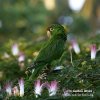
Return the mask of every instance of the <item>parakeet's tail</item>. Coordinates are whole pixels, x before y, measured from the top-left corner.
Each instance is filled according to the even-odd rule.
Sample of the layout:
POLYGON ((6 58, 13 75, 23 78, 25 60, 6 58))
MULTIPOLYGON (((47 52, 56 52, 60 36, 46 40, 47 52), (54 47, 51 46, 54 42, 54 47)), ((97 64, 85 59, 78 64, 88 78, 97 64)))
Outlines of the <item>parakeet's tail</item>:
POLYGON ((27 81, 25 83, 25 89, 27 92, 25 94, 31 93, 29 92, 32 90, 33 84, 32 83, 36 80, 40 73, 42 69, 40 67, 36 67, 38 68, 34 69, 34 71, 27 81))

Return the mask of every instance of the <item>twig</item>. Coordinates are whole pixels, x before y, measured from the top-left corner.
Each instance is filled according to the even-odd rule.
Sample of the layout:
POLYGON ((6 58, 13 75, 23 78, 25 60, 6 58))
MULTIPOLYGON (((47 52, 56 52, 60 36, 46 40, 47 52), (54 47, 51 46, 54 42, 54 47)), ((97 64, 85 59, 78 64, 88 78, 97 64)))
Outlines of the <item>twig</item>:
POLYGON ((74 67, 72 55, 72 49, 73 48, 69 47, 70 57, 72 66, 74 67))

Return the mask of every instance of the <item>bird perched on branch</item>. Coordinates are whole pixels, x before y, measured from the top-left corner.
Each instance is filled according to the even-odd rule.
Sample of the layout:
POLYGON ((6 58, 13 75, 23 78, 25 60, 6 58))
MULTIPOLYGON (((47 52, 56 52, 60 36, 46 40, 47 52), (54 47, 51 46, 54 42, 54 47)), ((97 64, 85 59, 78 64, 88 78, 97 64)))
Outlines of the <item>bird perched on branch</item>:
POLYGON ((51 25, 51 26, 47 28, 47 34, 50 38, 47 42, 41 49, 38 55, 35 59, 33 64, 27 69, 31 69, 34 70, 34 71, 30 77, 29 80, 33 80, 34 78, 38 77, 38 76, 44 67, 48 66, 48 64, 49 66, 51 62, 60 58, 62 55, 64 51, 66 41, 67 37, 67 35, 63 26, 59 24, 55 24, 51 25))

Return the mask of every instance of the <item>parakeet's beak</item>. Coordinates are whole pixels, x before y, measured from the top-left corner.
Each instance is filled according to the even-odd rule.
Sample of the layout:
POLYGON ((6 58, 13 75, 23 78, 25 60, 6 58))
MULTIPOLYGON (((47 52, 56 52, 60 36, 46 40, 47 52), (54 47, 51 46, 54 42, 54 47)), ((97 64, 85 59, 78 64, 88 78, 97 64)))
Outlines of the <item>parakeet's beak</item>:
POLYGON ((47 30, 47 34, 48 38, 51 38, 51 33, 48 27, 47 30))
POLYGON ((47 31, 47 35, 50 39, 51 37, 51 32, 49 31, 47 31))

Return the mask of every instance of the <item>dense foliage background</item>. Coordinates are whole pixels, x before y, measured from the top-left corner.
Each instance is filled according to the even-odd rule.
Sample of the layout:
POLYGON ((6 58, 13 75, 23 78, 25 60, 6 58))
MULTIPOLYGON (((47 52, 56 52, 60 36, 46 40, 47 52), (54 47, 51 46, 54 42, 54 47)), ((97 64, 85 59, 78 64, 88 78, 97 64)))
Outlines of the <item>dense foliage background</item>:
MULTIPOLYGON (((69 29, 69 36, 72 35, 74 36, 79 44, 80 49, 81 53, 77 54, 72 50, 70 52, 70 43, 66 41, 66 47, 65 52, 62 58, 60 64, 57 60, 50 66, 52 66, 51 71, 46 71, 47 75, 46 77, 41 79, 43 82, 55 80, 58 82, 59 86, 56 96, 49 97, 48 92, 45 88, 41 96, 36 99, 43 100, 66 100, 66 98, 70 100, 91 100, 91 99, 95 100, 99 100, 100 98, 100 5, 99 0, 86 0, 82 8, 78 11, 76 11, 72 10, 68 3, 68 0, 0 0, 0 88, 1 86, 0 94, 0 98, 3 100, 28 100, 28 99, 32 100, 36 98, 33 92, 31 91, 34 91, 34 86, 33 84, 33 88, 29 93, 25 89, 25 93, 24 97, 15 97, 17 96, 8 97, 4 91, 2 93, 2 89, 4 88, 6 82, 10 81, 14 85, 18 85, 18 80, 22 77, 24 78, 25 82, 27 81, 30 75, 26 73, 26 69, 34 60, 34 59, 37 55, 40 49, 48 39, 46 35, 46 31, 47 27, 54 23, 59 23, 63 25, 64 25, 64 27, 69 29), (68 90, 69 89, 82 89, 93 90, 94 97, 88 96, 70 96, 66 97, 62 96, 64 90, 68 90), (19 55, 14 56, 11 51, 13 44, 17 44, 20 52, 21 52, 21 54, 25 56, 25 60, 21 62, 17 59, 19 59, 19 55), (91 60, 90 53, 90 45, 92 44, 96 44, 97 52, 98 50, 95 60, 91 60), (54 68, 58 66, 63 66, 63 68, 62 69, 58 71, 54 71, 54 68), (72 57, 72 63, 71 60, 71 55, 72 57)), ((34 79, 33 82, 34 84, 34 79)))

